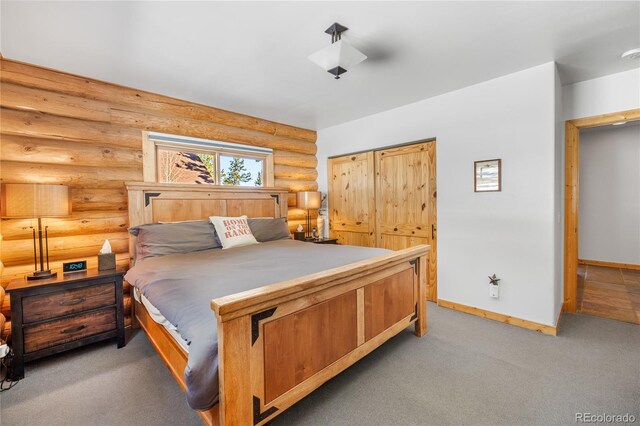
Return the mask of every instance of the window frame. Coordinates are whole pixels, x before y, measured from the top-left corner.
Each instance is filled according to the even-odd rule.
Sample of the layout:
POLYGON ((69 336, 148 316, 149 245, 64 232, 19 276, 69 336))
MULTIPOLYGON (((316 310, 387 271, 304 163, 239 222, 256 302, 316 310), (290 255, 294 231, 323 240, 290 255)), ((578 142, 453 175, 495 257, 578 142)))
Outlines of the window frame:
MULTIPOLYGON (((143 181, 148 182, 159 182, 158 149, 180 152, 188 152, 214 155, 215 160, 214 165, 215 173, 213 186, 235 186, 222 184, 220 177, 220 156, 235 156, 248 159, 262 160, 262 187, 274 187, 274 174, 273 153, 272 149, 199 138, 153 132, 143 132, 143 181)), ((249 185, 234 185, 246 187, 249 185)))

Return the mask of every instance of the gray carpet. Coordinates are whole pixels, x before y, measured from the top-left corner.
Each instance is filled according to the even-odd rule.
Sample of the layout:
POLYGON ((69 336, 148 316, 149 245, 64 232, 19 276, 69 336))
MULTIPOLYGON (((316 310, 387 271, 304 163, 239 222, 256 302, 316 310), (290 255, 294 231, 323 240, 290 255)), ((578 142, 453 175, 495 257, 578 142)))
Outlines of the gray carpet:
MULTIPOLYGON (((640 326, 585 315, 565 315, 562 319, 560 336, 552 337, 445 309, 429 303, 429 334, 420 340, 407 331, 402 333, 277 418, 273 425, 446 425, 575 424, 575 412, 617 414, 632 413, 640 423, 640 326)), ((138 332, 124 349, 118 350, 113 343, 96 345, 27 364, 27 377, 11 390, 0 394, 0 421, 1 425, 200 425, 198 416, 189 409, 180 390, 142 332, 138 332)))

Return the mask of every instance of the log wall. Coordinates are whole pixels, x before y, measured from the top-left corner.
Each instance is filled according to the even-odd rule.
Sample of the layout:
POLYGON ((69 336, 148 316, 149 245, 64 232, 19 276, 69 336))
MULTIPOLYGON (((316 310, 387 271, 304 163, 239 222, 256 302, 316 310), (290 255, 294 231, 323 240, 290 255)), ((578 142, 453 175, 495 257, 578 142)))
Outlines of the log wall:
MULTIPOLYGON (((56 183, 70 185, 73 213, 69 218, 47 219, 50 237, 49 248, 53 267, 60 267, 62 261, 87 259, 90 266, 97 265, 96 254, 105 239, 109 239, 116 254, 118 264, 126 265, 128 261, 128 217, 125 181, 142 181, 142 131, 153 131, 233 142, 274 149, 274 171, 275 185, 287 188, 292 192, 317 189, 316 132, 151 93, 6 59, 0 59, 0 180, 4 183, 56 183)), ((2 219, 0 230, 0 272, 3 287, 11 279, 33 270, 31 220, 2 219)), ((304 211, 292 207, 289 211, 289 224, 292 229, 305 221, 304 211)), ((295 197, 289 197, 289 206, 295 207, 295 197)))

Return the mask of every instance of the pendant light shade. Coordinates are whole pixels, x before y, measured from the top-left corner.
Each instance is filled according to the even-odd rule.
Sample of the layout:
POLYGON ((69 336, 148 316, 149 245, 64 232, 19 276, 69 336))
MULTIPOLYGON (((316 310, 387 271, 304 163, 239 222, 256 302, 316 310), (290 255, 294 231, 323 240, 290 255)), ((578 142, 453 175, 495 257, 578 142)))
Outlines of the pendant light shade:
POLYGON ((368 58, 368 57, 344 41, 340 40, 312 54, 308 58, 319 66, 335 76, 337 80, 341 74, 346 72, 354 66, 368 58))
POLYGON ((341 74, 345 73, 354 66, 367 59, 367 56, 341 39, 341 33, 347 30, 347 28, 337 23, 335 23, 325 31, 332 36, 332 44, 310 55, 308 59, 335 76, 335 79, 339 79, 341 74))

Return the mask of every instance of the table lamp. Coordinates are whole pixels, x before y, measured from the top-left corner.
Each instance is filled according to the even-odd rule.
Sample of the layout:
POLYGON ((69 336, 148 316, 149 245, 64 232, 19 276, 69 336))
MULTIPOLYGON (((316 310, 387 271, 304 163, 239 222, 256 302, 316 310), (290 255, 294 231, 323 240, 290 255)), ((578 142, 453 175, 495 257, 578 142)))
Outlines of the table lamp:
POLYGON ((39 184, 3 184, 0 193, 0 213, 3 218, 37 218, 38 222, 37 228, 38 244, 36 244, 36 229, 32 227, 34 256, 34 271, 32 275, 27 276, 27 280, 33 280, 51 278, 56 276, 57 272, 52 272, 49 268, 48 237, 48 226, 44 226, 44 245, 43 241, 43 235, 42 218, 69 216, 71 211, 68 187, 63 185, 39 184), (46 259, 46 270, 45 267, 45 257, 46 259))
POLYGON ((296 197, 297 199, 297 208, 303 209, 307 209, 307 218, 306 239, 312 239, 311 231, 311 227, 310 210, 313 209, 318 210, 321 206, 321 193, 316 191, 304 191, 302 192, 298 192, 296 197))

